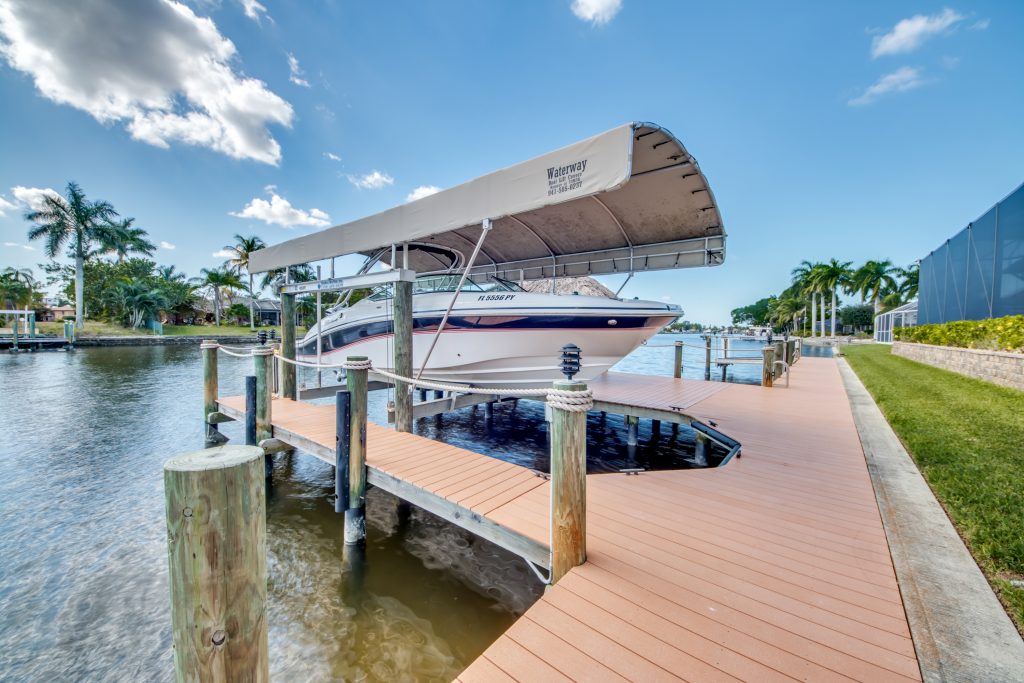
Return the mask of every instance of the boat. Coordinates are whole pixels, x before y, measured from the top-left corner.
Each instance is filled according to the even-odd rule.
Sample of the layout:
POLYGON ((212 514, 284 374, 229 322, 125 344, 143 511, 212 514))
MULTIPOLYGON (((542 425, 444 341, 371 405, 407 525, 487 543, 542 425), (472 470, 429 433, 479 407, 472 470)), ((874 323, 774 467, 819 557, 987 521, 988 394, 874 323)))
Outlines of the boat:
MULTIPOLYGON (((581 368, 576 378, 587 381, 599 376, 682 314, 680 307, 662 302, 584 295, 529 292, 515 282, 493 275, 480 282, 467 279, 458 291, 461 274, 455 270, 418 276, 413 286, 413 367, 422 379, 477 387, 540 388, 560 378, 561 348, 572 343, 582 350, 581 368), (450 312, 440 334, 436 334, 450 306, 450 312)), ((393 371, 393 310, 390 286, 381 286, 355 304, 334 307, 311 329, 297 346, 298 359, 315 363, 319 337, 321 363, 332 364, 348 356, 367 356, 376 368, 393 371)), ((462 262, 461 255, 455 254, 453 262, 462 262)))

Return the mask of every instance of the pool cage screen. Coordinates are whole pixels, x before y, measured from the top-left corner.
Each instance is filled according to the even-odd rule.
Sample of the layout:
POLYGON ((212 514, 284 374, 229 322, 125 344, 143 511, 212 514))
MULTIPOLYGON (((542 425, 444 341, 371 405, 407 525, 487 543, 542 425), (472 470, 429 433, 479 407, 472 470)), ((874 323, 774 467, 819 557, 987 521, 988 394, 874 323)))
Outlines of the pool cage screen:
POLYGON ((929 324, 960 320, 973 320, 1024 314, 1024 184, 922 260, 920 264, 919 307, 917 318, 918 324, 929 324))
POLYGON ((892 343, 894 339, 894 331, 899 328, 917 325, 918 305, 916 300, 875 317, 874 340, 881 343, 892 343))

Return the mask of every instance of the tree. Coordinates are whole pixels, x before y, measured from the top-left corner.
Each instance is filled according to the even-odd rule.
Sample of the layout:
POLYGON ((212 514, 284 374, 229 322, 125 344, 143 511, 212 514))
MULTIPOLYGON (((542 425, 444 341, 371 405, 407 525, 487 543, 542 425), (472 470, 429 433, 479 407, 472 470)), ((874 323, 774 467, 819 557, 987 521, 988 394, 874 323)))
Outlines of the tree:
POLYGON ((750 305, 731 310, 732 323, 736 325, 746 325, 763 326, 768 323, 772 306, 775 300, 774 295, 760 300, 750 305))
POLYGON ((887 259, 882 261, 868 260, 851 275, 850 282, 852 289, 860 295, 862 300, 871 300, 876 315, 880 310, 880 302, 882 297, 898 288, 895 278, 899 273, 899 269, 893 265, 891 261, 887 259))
POLYGON ((898 287, 899 292, 905 301, 909 301, 917 297, 919 285, 919 264, 915 263, 905 268, 898 268, 897 273, 901 280, 898 287))
POLYGON ((184 282, 187 278, 185 274, 177 271, 175 265, 168 265, 166 266, 160 266, 156 268, 155 273, 156 277, 167 282, 184 282))
POLYGON ((861 304, 859 305, 849 305, 842 307, 839 311, 839 316, 843 325, 852 326, 855 330, 870 328, 873 324, 875 312, 873 305, 861 304))
POLYGON ((29 284, 20 275, 24 272, 14 268, 6 268, 0 275, 0 307, 7 309, 19 309, 31 304, 32 296, 32 290, 29 284))
POLYGON ((824 331, 824 304, 823 291, 820 281, 820 274, 823 264, 803 260, 800 265, 791 272, 794 286, 798 287, 803 296, 809 296, 811 303, 811 337, 816 336, 817 318, 817 311, 821 311, 823 335, 824 331), (816 305, 819 294, 822 298, 820 308, 816 305))
POLYGON ((29 240, 45 239, 45 253, 51 259, 56 258, 65 245, 69 245, 69 255, 75 261, 75 290, 76 328, 84 329, 84 264, 89 255, 92 244, 109 238, 112 220, 118 215, 111 204, 101 200, 93 202, 88 201, 83 191, 75 182, 69 182, 64 197, 43 195, 41 208, 27 212, 24 219, 36 225, 28 230, 29 240))
POLYGON ((147 256, 152 256, 157 247, 146 238, 147 233, 144 229, 133 227, 134 218, 126 218, 120 221, 113 222, 100 241, 100 252, 113 254, 117 256, 117 261, 123 263, 131 253, 147 256))
POLYGON ((120 282, 111 295, 120 305, 124 312, 125 321, 131 328, 139 328, 147 319, 156 318, 161 310, 168 306, 168 300, 164 293, 157 287, 142 279, 129 279, 120 282))
POLYGON ((831 337, 836 337, 837 307, 838 289, 848 287, 852 273, 850 267, 852 262, 840 262, 833 258, 827 263, 821 265, 816 280, 823 290, 831 292, 831 337))
POLYGON ((240 274, 243 268, 248 276, 249 288, 249 317, 251 329, 255 329, 255 316, 254 305, 255 293, 253 287, 253 276, 249 269, 249 258, 252 253, 266 247, 265 242, 257 236, 244 237, 239 234, 235 234, 235 244, 225 246, 225 249, 233 253, 232 257, 225 262, 225 266, 240 274))
POLYGON ((199 287, 208 287, 213 294, 215 321, 216 325, 220 326, 222 307, 221 293, 225 290, 229 291, 233 289, 244 289, 245 285, 236 274, 226 269, 202 269, 200 278, 194 280, 199 287))
POLYGON ((805 310, 804 301, 796 296, 792 295, 788 295, 780 298, 774 301, 770 311, 769 319, 773 324, 779 327, 786 327, 792 322, 791 330, 795 331, 798 328, 797 321, 798 316, 805 310))

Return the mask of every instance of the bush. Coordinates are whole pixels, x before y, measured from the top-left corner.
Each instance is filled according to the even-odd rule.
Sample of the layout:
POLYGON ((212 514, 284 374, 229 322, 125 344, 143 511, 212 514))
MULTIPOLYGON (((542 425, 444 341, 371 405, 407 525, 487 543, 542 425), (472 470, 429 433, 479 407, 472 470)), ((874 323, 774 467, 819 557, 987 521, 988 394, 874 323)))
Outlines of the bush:
POLYGON ((942 324, 934 324, 895 329, 896 340, 934 345, 1018 352, 1024 352, 1024 314, 984 320, 968 321, 955 321, 942 324))

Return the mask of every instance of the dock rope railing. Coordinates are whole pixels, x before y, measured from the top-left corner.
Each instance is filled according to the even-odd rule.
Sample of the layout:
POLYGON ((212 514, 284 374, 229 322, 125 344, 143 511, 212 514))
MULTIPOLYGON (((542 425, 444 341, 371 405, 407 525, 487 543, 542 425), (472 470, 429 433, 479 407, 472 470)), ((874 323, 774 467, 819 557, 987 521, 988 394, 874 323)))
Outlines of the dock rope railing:
MULTIPOLYGON (((592 391, 588 389, 578 391, 560 390, 549 388, 528 389, 505 387, 478 387, 405 377, 373 366, 371 360, 346 360, 339 363, 318 363, 286 358, 279 354, 275 355, 277 361, 316 370, 366 370, 392 380, 407 383, 412 387, 479 395, 498 395, 512 397, 546 397, 550 406, 571 412, 586 412, 593 407, 592 391)), ((235 357, 249 357, 253 355, 251 349, 241 353, 235 349, 218 345, 218 349, 227 355, 235 357)))

